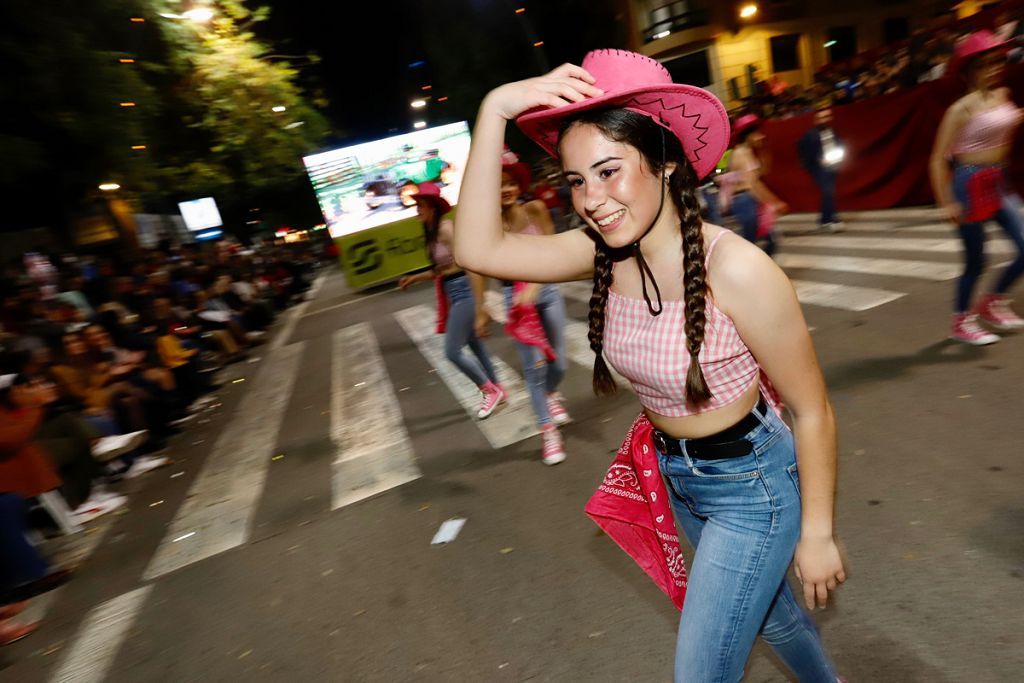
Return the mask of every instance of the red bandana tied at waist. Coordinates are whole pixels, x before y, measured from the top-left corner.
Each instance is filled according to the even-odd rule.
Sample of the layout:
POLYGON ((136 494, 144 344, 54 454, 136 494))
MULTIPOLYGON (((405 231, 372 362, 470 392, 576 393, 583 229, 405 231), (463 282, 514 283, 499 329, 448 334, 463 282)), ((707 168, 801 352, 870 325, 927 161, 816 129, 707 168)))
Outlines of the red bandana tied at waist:
POLYGON ((647 417, 642 414, 637 417, 602 483, 585 507, 585 513, 632 558, 673 601, 678 609, 682 610, 687 584, 686 570, 667 490, 660 473, 652 436, 653 428, 647 417))
MULTIPOLYGON (((506 333, 522 343, 538 347, 543 353, 548 362, 555 362, 557 356, 547 337, 535 306, 531 304, 517 304, 510 307, 505 328, 506 333)), ((516 281, 513 286, 514 296, 527 287, 527 283, 516 281)))

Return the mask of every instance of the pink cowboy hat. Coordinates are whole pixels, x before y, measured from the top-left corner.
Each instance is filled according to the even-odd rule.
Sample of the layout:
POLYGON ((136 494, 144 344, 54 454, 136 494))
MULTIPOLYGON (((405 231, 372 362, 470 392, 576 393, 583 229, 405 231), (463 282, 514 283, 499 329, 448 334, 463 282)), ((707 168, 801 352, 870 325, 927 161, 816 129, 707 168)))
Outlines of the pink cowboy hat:
POLYGON ((423 182, 418 185, 418 191, 408 196, 413 199, 423 199, 431 202, 440 209, 441 215, 448 213, 452 208, 449 202, 441 196, 441 190, 440 186, 432 182, 423 182))
POLYGON ((762 124, 762 120, 755 114, 747 114, 737 119, 733 126, 732 135, 732 145, 738 144, 738 138, 745 132, 762 124))
POLYGON ((967 66, 976 58, 985 53, 997 50, 1008 50, 1009 46, 1005 42, 1001 41, 990 30, 982 29, 969 35, 956 46, 954 55, 947 67, 946 74, 951 77, 956 76, 962 76, 967 66))
POLYGON ((727 148, 730 130, 728 116, 722 103, 710 92, 694 86, 673 83, 669 72, 657 61, 637 53, 615 49, 602 49, 589 52, 580 65, 595 78, 595 86, 603 90, 604 95, 554 108, 535 109, 518 117, 517 123, 524 133, 556 158, 559 129, 564 119, 578 113, 599 108, 624 108, 647 116, 673 133, 681 142, 685 153, 700 179, 707 176, 714 168, 727 148))
POLYGON ((519 186, 521 192, 525 192, 529 189, 532 175, 529 165, 519 161, 519 157, 506 146, 504 153, 502 155, 502 172, 511 176, 519 186))

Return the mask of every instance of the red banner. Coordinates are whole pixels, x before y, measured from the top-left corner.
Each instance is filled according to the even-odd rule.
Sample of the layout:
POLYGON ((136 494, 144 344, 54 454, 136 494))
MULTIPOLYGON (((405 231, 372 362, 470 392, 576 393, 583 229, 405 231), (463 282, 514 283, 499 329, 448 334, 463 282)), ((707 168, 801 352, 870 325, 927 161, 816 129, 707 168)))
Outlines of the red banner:
MULTIPOLYGON (((962 84, 950 78, 921 85, 909 90, 833 108, 834 129, 845 145, 846 155, 837 178, 837 210, 866 210, 934 204, 928 171, 929 159, 937 130, 945 111, 964 91, 962 84)), ((763 128, 768 149, 768 172, 764 182, 796 212, 814 211, 819 208, 820 195, 810 176, 801 166, 797 153, 797 141, 813 124, 813 115, 809 114, 790 119, 767 121, 763 128)), ((1008 173, 1018 188, 1024 189, 1024 137, 1017 135, 1008 173)), ((1018 103, 1024 100, 1024 65, 1015 65, 1008 68, 1007 81, 1018 103)))

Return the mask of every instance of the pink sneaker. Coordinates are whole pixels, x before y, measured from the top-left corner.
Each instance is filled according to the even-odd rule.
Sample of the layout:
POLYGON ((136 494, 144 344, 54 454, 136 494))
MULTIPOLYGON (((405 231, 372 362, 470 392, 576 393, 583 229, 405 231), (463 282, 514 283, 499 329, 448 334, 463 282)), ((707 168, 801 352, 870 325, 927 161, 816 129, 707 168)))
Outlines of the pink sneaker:
POLYGON ((560 426, 567 424, 572 420, 570 416, 567 412, 562 402, 563 400, 560 392, 553 392, 547 395, 546 401, 549 414, 554 424, 560 426))
POLYGON ((482 396, 481 406, 477 415, 479 420, 485 419, 491 415, 499 406, 507 400, 507 394, 501 386, 492 382, 489 382, 481 388, 482 396))
POLYGON ((992 344, 999 341, 1000 337, 983 329, 977 322, 977 316, 973 314, 956 314, 953 316, 952 327, 950 337, 955 340, 972 345, 978 346, 992 344))
POLYGON ((566 453, 564 452, 561 435, 554 425, 547 425, 542 428, 542 438, 543 442, 542 453, 542 462, 546 465, 555 465, 562 462, 566 459, 566 453))
POLYGON ((990 294, 985 296, 975 309, 978 316, 985 322, 1001 330, 1011 330, 1024 328, 1024 320, 1015 314, 1009 305, 1010 301, 1006 295, 990 294))

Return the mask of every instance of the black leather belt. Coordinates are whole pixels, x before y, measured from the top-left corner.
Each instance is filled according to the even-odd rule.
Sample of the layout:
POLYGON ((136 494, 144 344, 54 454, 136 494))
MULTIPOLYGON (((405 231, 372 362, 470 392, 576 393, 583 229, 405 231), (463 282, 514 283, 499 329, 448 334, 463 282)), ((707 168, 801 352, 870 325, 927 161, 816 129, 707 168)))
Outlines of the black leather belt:
POLYGON ((678 439, 657 430, 653 431, 653 440, 659 451, 667 455, 683 456, 684 452, 692 458, 706 460, 726 459, 745 456, 753 452, 753 444, 743 437, 762 424, 757 414, 765 416, 769 408, 762 397, 753 411, 733 425, 715 434, 695 439, 678 439))
POLYGON ((447 282, 463 276, 466 274, 465 271, 459 271, 451 273, 441 276, 441 282, 447 282))

